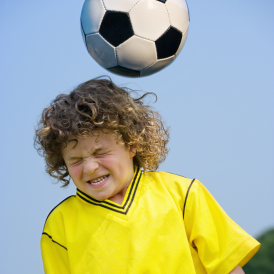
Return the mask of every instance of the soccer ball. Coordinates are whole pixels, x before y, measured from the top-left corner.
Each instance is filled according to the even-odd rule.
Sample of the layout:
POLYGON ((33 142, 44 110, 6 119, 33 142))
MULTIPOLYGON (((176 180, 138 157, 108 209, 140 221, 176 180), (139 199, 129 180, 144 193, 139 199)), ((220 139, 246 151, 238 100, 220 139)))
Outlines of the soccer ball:
POLYGON ((188 31, 189 21, 189 14, 187 4, 185 0, 85 0, 81 14, 81 29, 84 42, 89 53, 94 59, 98 63, 109 71, 121 75, 129 77, 140 77, 150 75, 159 71, 173 62, 180 52, 185 43, 188 31))

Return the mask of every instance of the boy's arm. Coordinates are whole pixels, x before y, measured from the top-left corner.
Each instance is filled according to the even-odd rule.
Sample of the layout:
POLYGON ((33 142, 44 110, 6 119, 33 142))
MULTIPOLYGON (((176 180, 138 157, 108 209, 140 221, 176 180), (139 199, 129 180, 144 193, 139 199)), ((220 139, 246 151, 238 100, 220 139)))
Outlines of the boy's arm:
POLYGON ((229 273, 231 274, 244 274, 244 272, 242 268, 238 265, 236 268, 234 268, 232 272, 229 273))
POLYGON ((197 179, 190 186, 190 188, 183 213, 187 236, 190 244, 196 251, 206 271, 213 274, 222 273, 243 274, 240 268, 246 264, 259 249, 260 244, 230 219, 208 191, 197 179), (235 268, 238 264, 240 266, 235 268))
POLYGON ((68 255, 67 248, 64 246, 55 241, 54 240, 49 234, 45 233, 42 234, 41 243, 41 250, 44 268, 45 273, 48 274, 60 274, 58 273, 67 274, 71 274, 70 269, 68 255))

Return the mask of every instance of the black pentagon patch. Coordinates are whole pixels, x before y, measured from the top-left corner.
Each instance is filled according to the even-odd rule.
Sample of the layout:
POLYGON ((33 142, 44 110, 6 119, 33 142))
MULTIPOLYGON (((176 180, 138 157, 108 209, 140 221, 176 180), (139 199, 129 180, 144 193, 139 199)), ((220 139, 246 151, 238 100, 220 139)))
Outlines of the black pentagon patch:
POLYGON ((110 71, 113 73, 124 76, 131 77, 140 77, 140 71, 137 71, 129 69, 123 67, 118 65, 118 66, 113 67, 109 68, 106 69, 110 71))
POLYGON ((155 41, 156 46, 157 54, 158 59, 168 58, 176 53, 180 45, 182 38, 182 33, 176 29, 172 27, 170 27, 162 36, 155 41))
POLYGON ((109 11, 107 11, 101 23, 100 27, 99 32, 105 40, 106 40, 111 44, 116 47, 134 35, 133 30, 128 13, 109 11))
POLYGON ((164 3, 168 0, 156 0, 163 3, 164 3))

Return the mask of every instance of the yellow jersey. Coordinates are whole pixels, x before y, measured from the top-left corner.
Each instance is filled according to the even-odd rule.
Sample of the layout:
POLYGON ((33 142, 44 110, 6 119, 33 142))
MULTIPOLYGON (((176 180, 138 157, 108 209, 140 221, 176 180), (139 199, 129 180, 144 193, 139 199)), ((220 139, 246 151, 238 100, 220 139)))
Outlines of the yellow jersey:
POLYGON ((109 200, 99 201, 78 190, 75 196, 70 196, 51 211, 45 223, 41 240, 41 248, 45 274, 146 274, 176 274, 180 273, 191 274, 202 274, 206 273, 219 274, 228 274, 238 265, 243 266, 258 250, 260 244, 230 219, 203 185, 196 179, 192 180, 184 177, 164 172, 147 172, 142 174, 141 170, 137 168, 121 205, 109 200))

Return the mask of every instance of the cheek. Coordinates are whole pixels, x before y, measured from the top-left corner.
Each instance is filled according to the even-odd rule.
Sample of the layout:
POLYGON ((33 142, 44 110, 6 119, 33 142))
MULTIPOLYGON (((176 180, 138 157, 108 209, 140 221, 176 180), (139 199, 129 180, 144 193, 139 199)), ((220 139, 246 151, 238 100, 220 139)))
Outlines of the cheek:
POLYGON ((118 176, 120 177, 127 173, 129 169, 131 170, 133 166, 133 161, 128 157, 130 156, 126 157, 124 155, 118 156, 120 157, 107 157, 100 159, 100 165, 105 168, 112 172, 112 175, 118 176))
POLYGON ((115 165, 115 159, 111 157, 107 157, 100 159, 99 164, 107 168, 110 168, 115 165))
POLYGON ((72 179, 81 177, 82 169, 81 165, 73 167, 72 167, 68 169, 70 176, 72 179))

